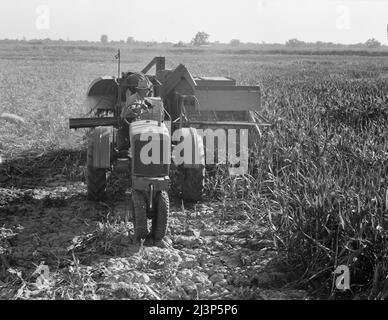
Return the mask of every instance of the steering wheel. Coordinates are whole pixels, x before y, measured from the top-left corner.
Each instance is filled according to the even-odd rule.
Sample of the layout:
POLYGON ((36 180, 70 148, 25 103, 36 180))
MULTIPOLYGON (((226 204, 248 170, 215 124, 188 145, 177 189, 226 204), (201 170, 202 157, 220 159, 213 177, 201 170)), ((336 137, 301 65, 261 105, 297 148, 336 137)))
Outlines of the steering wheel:
POLYGON ((129 106, 125 107, 124 112, 123 110, 122 116, 123 120, 128 124, 130 124, 130 122, 126 119, 130 118, 131 119, 135 119, 141 115, 143 113, 149 110, 149 108, 147 104, 146 103, 142 103, 140 104, 136 104, 129 106))

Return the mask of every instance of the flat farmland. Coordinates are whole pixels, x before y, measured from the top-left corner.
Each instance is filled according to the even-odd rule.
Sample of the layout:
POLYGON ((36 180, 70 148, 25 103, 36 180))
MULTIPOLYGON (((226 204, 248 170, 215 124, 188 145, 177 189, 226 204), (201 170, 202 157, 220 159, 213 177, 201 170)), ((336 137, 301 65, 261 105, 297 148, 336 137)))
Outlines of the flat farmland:
POLYGON ((240 85, 259 85, 262 90, 262 114, 273 125, 263 130, 255 147, 249 175, 235 180, 222 173, 209 177, 206 186, 208 197, 204 203, 183 211, 179 203, 174 204, 170 225, 168 248, 138 248, 129 237, 133 225, 125 220, 126 198, 117 183, 112 183, 110 202, 97 204, 86 202, 84 175, 85 153, 83 130, 68 130, 68 118, 82 116, 87 112, 83 104, 89 83, 96 77, 117 74, 116 49, 111 47, 2 44, 0 48, 0 112, 14 113, 26 119, 24 125, 0 121, 0 154, 8 161, 0 168, 0 251, 2 267, 0 271, 0 296, 10 298, 102 299, 106 298, 241 299, 304 298, 308 296, 338 297, 385 298, 388 293, 385 277, 387 271, 388 187, 388 59, 384 57, 333 55, 286 55, 222 53, 209 50, 200 51, 166 48, 122 48, 122 71, 140 71, 154 56, 165 55, 169 69, 183 62, 193 75, 234 77, 240 85), (343 293, 333 288, 333 272, 338 265, 347 265, 351 273, 351 291, 343 293), (52 282, 44 288, 36 288, 33 272, 42 262, 50 268, 52 282))

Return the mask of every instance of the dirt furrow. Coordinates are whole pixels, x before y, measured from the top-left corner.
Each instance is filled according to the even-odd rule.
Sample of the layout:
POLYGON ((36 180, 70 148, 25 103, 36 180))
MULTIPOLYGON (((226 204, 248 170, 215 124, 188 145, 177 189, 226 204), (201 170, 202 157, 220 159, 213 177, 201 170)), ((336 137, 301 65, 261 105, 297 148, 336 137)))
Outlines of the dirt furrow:
POLYGON ((273 243, 267 235, 265 226, 251 220, 244 210, 238 211, 218 201, 188 206, 174 199, 169 220, 168 235, 160 248, 147 243, 137 244, 133 241, 133 227, 131 221, 130 200, 128 194, 114 195, 115 201, 104 203, 91 203, 86 200, 86 188, 82 181, 69 181, 65 175, 56 174, 45 178, 39 177, 39 185, 17 188, 9 186, 0 190, 1 263, 0 274, 0 298, 5 299, 199 299, 263 299, 304 298, 306 292, 288 289, 284 286, 292 280, 293 274, 278 257, 273 243))

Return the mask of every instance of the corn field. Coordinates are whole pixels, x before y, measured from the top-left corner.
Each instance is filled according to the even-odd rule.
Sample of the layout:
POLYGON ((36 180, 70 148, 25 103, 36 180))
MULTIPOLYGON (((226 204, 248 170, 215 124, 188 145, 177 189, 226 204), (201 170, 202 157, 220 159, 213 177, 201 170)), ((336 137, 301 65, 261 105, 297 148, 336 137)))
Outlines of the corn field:
MULTIPOLYGON (((292 79, 271 78, 264 79, 264 115, 273 125, 271 129, 265 131, 256 146, 251 164, 251 176, 246 180, 237 182, 241 189, 239 193, 260 215, 265 215, 277 246, 283 250, 291 264, 300 271, 299 284, 306 285, 313 291, 324 293, 331 297, 342 295, 335 291, 333 272, 337 266, 344 265, 349 266, 352 285, 351 296, 365 295, 369 298, 385 299, 388 295, 387 265, 388 191, 388 84, 386 79, 349 79, 344 75, 330 79, 296 77, 295 73, 292 79)), ((236 185, 231 181, 228 185, 229 196, 236 195, 236 185)))

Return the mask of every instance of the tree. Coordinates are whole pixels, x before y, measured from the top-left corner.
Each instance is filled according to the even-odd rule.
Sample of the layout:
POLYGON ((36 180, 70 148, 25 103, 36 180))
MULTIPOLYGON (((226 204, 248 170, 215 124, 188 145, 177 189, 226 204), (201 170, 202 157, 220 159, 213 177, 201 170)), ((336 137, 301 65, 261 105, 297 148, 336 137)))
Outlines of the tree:
POLYGON ((106 44, 108 43, 108 36, 104 34, 105 35, 102 35, 100 39, 101 43, 106 44))
POLYGON ((199 46, 204 45, 208 43, 208 38, 209 40, 210 35, 205 32, 198 32, 193 39, 191 43, 195 46, 199 46))
POLYGON ((129 45, 131 45, 135 43, 135 41, 134 37, 131 36, 127 38, 126 43, 129 45))
POLYGON ((291 39, 286 42, 286 46, 292 47, 296 47, 300 46, 304 44, 304 42, 299 40, 295 38, 294 38, 292 39, 291 39))
POLYGON ((381 43, 377 40, 373 38, 369 39, 365 42, 365 45, 369 48, 377 48, 381 46, 381 43))
POLYGON ((236 47, 240 45, 241 43, 242 42, 238 39, 233 39, 230 41, 230 45, 234 47, 236 47))
POLYGON ((185 47, 185 45, 183 41, 180 41, 172 46, 176 47, 185 47))

